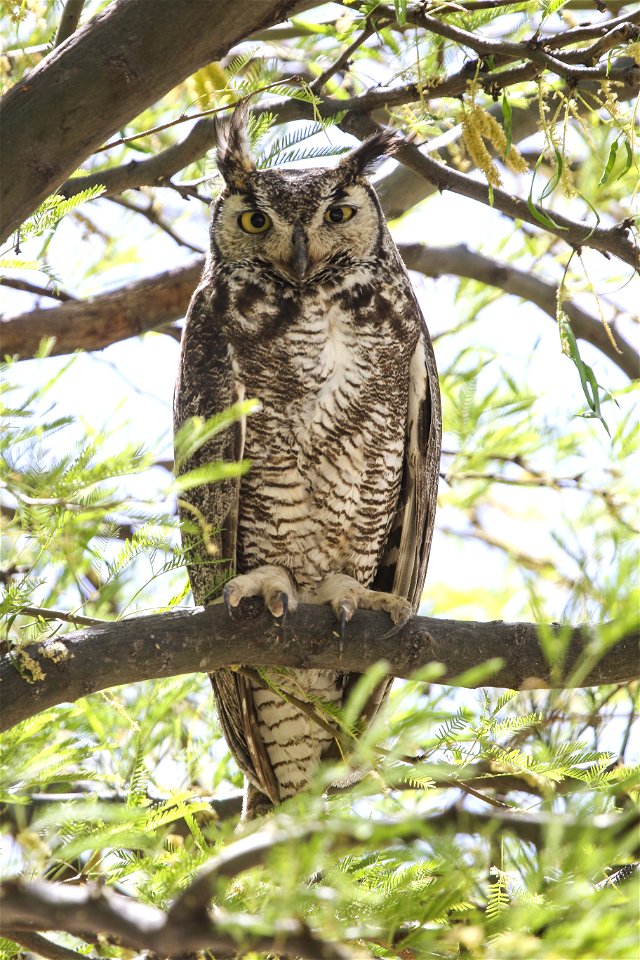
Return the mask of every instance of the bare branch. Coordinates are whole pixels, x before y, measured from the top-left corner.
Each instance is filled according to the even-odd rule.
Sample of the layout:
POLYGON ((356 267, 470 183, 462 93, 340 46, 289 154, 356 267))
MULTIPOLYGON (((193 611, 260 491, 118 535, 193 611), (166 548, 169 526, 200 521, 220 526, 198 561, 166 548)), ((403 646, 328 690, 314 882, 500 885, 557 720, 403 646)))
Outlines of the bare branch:
POLYGON ((199 120, 184 140, 142 161, 131 161, 124 165, 105 169, 80 177, 71 178, 62 185, 59 192, 65 197, 70 197, 90 187, 103 185, 107 196, 120 193, 125 190, 138 188, 142 186, 165 186, 174 174, 205 156, 208 150, 216 144, 215 119, 206 117, 199 120))
POLYGON ((616 624, 603 625, 604 636, 623 636, 609 649, 594 638, 594 628, 500 622, 483 623, 416 617, 403 627, 390 630, 388 618, 381 612, 359 611, 348 627, 346 642, 342 645, 330 607, 303 604, 284 626, 267 614, 259 601, 242 601, 240 619, 231 618, 224 605, 100 624, 10 653, 0 661, 0 729, 5 729, 54 704, 70 701, 117 684, 211 670, 232 664, 314 668, 334 668, 362 673, 379 661, 386 661, 393 676, 408 678, 427 663, 440 662, 444 667, 439 683, 519 688, 558 688, 625 682, 638 678, 637 630, 620 631, 616 624), (492 660, 496 668, 489 676, 468 680, 462 674, 492 660), (556 652, 550 665, 539 640, 540 630, 556 652))
POLYGON ((579 55, 589 62, 605 53, 617 44, 630 41, 640 35, 640 13, 625 15, 608 22, 593 25, 590 35, 585 27, 578 38, 582 40, 589 36, 600 36, 599 42, 570 56, 571 63, 547 52, 547 46, 557 49, 577 41, 570 31, 565 31, 555 36, 539 40, 534 37, 520 43, 486 37, 462 29, 423 12, 412 11, 411 19, 431 32, 451 40, 464 47, 469 47, 483 57, 492 57, 496 63, 508 60, 530 61, 571 82, 602 77, 602 72, 599 68, 582 66, 579 55))
POLYGON ((57 300, 63 302, 77 299, 63 290, 43 287, 23 279, 2 276, 0 279, 0 285, 38 296, 57 300))
POLYGON ((105 621, 50 608, 44 608, 32 606, 21 606, 18 611, 21 615, 30 616, 46 620, 55 620, 80 625, 95 625, 105 621))
POLYGON ((84 953, 82 954, 68 948, 63 947, 36 933, 20 930, 4 929, 4 936, 33 953, 48 960, 95 960, 84 953))
POLYGON ((139 214, 170 237, 173 241, 194 253, 199 254, 204 254, 203 248, 194 245, 179 236, 169 223, 166 222, 156 208, 152 197, 149 201, 146 206, 140 206, 123 197, 116 196, 110 198, 112 202, 132 212, 139 214))
POLYGON ((156 329, 183 316, 202 272, 205 260, 201 259, 192 264, 171 270, 150 278, 134 282, 107 294, 102 294, 85 301, 73 301, 51 309, 39 309, 11 318, 0 318, 0 325, 4 353, 26 358, 35 356, 43 339, 52 337, 56 340, 50 355, 63 355, 79 349, 92 350, 102 349, 112 343, 156 329))
MULTIPOLYGON (((63 355, 77 349, 98 350, 125 338, 163 327, 184 314, 204 266, 202 259, 184 267, 175 269, 82 302, 78 301, 51 309, 38 309, 12 317, 0 319, 4 352, 26 359, 35 355, 43 338, 55 337, 51 355, 63 355)), ((433 277, 448 274, 470 277, 532 302, 555 320, 555 286, 506 263, 497 262, 481 254, 470 251, 463 245, 448 247, 427 247, 417 244, 400 244, 399 249, 409 268, 433 277)), ((640 359, 635 349, 616 331, 615 336, 618 351, 614 348, 601 321, 570 301, 562 306, 572 322, 575 337, 592 343, 614 362, 631 378, 639 376, 640 359)))

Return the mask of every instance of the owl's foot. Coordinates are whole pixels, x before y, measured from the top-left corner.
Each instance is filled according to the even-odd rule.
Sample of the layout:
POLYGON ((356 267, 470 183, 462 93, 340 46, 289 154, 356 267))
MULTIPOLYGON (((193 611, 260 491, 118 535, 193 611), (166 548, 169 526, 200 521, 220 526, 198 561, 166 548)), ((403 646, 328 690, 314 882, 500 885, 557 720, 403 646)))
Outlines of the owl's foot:
POLYGON ((283 567, 265 565, 258 567, 246 574, 242 574, 235 577, 227 583, 223 590, 223 598, 228 609, 236 608, 244 597, 262 597, 268 610, 276 617, 285 616, 288 611, 295 611, 298 602, 296 589, 287 571, 283 567))
POLYGON ((402 625, 407 622, 413 612, 409 600, 393 594, 375 591, 364 587, 353 578, 343 574, 332 574, 324 579, 313 594, 312 603, 330 603, 340 623, 342 638, 346 623, 350 620, 356 609, 381 610, 388 613, 395 624, 402 625))

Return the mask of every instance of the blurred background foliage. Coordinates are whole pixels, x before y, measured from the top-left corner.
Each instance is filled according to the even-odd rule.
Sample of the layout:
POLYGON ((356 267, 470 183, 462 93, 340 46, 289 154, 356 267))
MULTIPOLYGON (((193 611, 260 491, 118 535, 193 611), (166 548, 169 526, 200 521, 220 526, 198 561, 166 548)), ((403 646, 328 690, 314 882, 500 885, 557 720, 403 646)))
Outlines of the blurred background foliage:
MULTIPOLYGON (((321 770, 312 790, 273 814, 274 830, 287 833, 252 870, 221 881, 214 901, 228 911, 225 922, 243 949, 286 917, 301 917, 316 931, 369 957, 632 958, 637 956, 638 883, 597 887, 611 869, 638 857, 632 817, 637 795, 637 683, 562 691, 473 691, 438 685, 437 670, 415 682, 396 684, 387 717, 365 736, 356 758, 372 770, 357 786, 321 799, 336 771, 321 770), (512 810, 529 817, 536 834, 504 824, 512 810)), ((621 632, 638 621, 638 419, 635 388, 613 359, 581 340, 579 360, 563 352, 558 322, 501 289, 450 272, 437 279, 413 276, 435 343, 445 408, 439 517, 421 613, 457 619, 619 623, 621 632), (580 384, 586 370, 594 376, 597 411, 580 384)), ((3 652, 28 666, 28 646, 81 624, 188 606, 191 600, 181 556, 172 483, 171 399, 178 352, 179 322, 97 352, 57 358, 46 339, 34 360, 5 359, 1 476, 3 652)), ((78 883, 93 879, 165 910, 204 864, 235 840, 238 806, 215 807, 220 798, 237 796, 242 780, 221 737, 205 675, 136 683, 46 711, 2 736, 3 875, 78 883)), ((109 148, 87 158, 80 175, 150 158, 182 139, 198 112, 224 108, 251 91, 258 105, 275 96, 297 98, 317 109, 317 121, 278 125, 275 113, 263 112, 250 131, 260 163, 328 163, 351 143, 334 121, 321 120, 316 80, 385 9, 388 17, 322 85, 323 96, 342 100, 385 85, 423 84, 420 99, 375 114, 424 142, 454 131, 441 159, 479 177, 492 174, 459 128, 473 100, 488 110, 494 102, 480 90, 466 96, 429 98, 429 80, 456 72, 470 56, 463 46, 412 25, 410 4, 321 4, 240 44, 225 59, 201 69, 126 125, 109 148)), ((212 154, 191 161, 166 184, 102 197, 102 188, 47 200, 0 255, 5 315, 101 293, 192 260, 207 248, 207 204, 220 187, 212 154)), ((632 215, 638 179, 635 100, 608 87, 569 91, 561 78, 545 75, 500 91, 502 130, 511 136, 511 116, 525 110, 535 118, 517 145, 529 168, 516 174, 495 160, 505 189, 578 220, 607 225, 632 215), (539 98, 561 92, 558 110, 546 111, 539 98)), ((397 241, 461 244, 559 286, 557 321, 568 299, 637 342, 638 280, 627 266, 586 249, 579 255, 552 234, 450 193, 430 195, 390 224, 397 241)), ((446 5, 440 19, 468 31, 512 42, 573 27, 596 16, 590 4, 545 2, 446 5)), ((43 0, 10 0, 2 12, 4 87, 27 75, 52 48, 63 5, 43 0)), ((116 945, 50 935, 78 955, 134 956, 116 945)), ((85 24, 108 4, 88 0, 81 16, 85 24)), ((638 44, 625 44, 607 55, 638 59, 638 44)), ((25 956, 16 943, 0 940, 0 957, 25 956)), ((382 193, 396 170, 390 162, 378 174, 382 193)), ((609 3, 612 16, 625 12, 625 4, 609 3)))

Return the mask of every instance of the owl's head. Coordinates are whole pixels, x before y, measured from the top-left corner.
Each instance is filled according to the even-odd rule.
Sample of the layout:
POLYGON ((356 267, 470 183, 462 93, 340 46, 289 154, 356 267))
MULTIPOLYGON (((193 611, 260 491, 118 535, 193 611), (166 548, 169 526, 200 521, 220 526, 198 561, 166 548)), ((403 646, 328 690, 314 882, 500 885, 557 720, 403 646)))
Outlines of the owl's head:
POLYGON ((386 227, 375 192, 366 178, 378 159, 396 152, 398 136, 388 129, 373 136, 342 157, 334 168, 307 170, 257 170, 250 150, 246 133, 246 110, 237 107, 229 122, 218 129, 217 160, 226 186, 214 206, 211 235, 213 248, 218 262, 254 262, 274 270, 291 284, 307 283, 317 273, 333 263, 344 263, 345 255, 352 259, 366 259, 380 246, 386 227))

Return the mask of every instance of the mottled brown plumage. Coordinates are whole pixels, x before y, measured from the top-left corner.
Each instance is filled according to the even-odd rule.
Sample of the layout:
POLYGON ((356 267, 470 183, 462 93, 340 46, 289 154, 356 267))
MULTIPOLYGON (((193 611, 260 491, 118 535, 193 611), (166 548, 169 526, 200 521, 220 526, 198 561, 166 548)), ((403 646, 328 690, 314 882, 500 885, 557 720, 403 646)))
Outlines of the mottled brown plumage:
MULTIPOLYGON (((210 257, 186 319, 175 405, 176 429, 192 416, 209 417, 241 398, 259 398, 263 408, 240 424, 214 437, 180 468, 184 471, 214 460, 251 459, 252 467, 243 478, 189 490, 183 516, 209 525, 205 536, 184 534, 195 602, 206 603, 218 598, 225 583, 225 601, 234 607, 244 595, 260 595, 275 616, 299 602, 330 602, 344 624, 358 606, 386 610, 397 623, 417 608, 426 572, 435 514, 441 431, 437 374, 429 336, 405 269, 386 226, 375 193, 364 175, 377 157, 394 152, 395 136, 387 132, 370 139, 340 160, 334 169, 256 171, 247 147, 243 114, 237 111, 219 136, 218 161, 226 186, 213 208, 210 257)), ((318 702, 341 706, 352 678, 338 670, 298 670, 264 680, 254 671, 219 670, 212 677, 221 723, 230 748, 249 782, 245 814, 250 816, 304 788, 333 745, 329 713, 318 702), (321 725, 294 701, 313 701, 321 725)), ((374 716, 389 687, 385 682, 365 707, 364 723, 374 716)))

